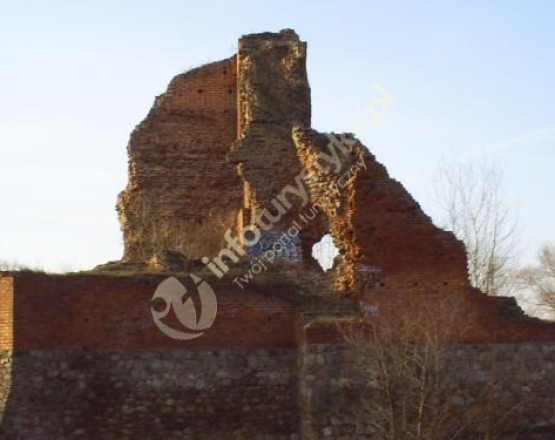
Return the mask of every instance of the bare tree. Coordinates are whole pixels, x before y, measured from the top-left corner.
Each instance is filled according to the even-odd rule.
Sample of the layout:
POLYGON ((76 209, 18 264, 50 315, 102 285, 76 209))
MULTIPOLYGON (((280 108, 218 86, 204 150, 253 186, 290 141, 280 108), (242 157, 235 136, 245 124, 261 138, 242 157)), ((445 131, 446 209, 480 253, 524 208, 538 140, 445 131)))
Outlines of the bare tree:
POLYGON ((396 320, 374 317, 367 321, 367 326, 354 326, 348 329, 346 337, 354 348, 354 354, 356 388, 360 396, 357 417, 361 434, 358 438, 378 438, 386 440, 417 439, 462 439, 471 438, 482 439, 509 438, 509 433, 515 431, 512 416, 523 408, 523 400, 516 404, 503 398, 500 385, 502 375, 497 372, 498 365, 494 350, 489 354, 473 352, 471 347, 467 348, 454 342, 467 325, 460 313, 460 308, 452 302, 439 299, 429 306, 413 304, 401 313, 396 320), (476 370, 464 366, 479 365, 485 373, 476 381, 476 370))
POLYGON ((513 293, 513 269, 517 256, 518 230, 516 217, 509 208, 502 191, 502 173, 498 167, 492 163, 485 161, 479 166, 470 163, 444 164, 440 166, 436 188, 438 202, 443 214, 443 227, 452 231, 466 245, 470 280, 472 285, 488 295, 509 295, 513 293))
POLYGON ((517 277, 521 284, 521 288, 532 292, 539 301, 540 306, 548 307, 550 311, 555 312, 555 244, 549 243, 542 246, 538 255, 538 264, 534 266, 530 266, 523 269, 518 272, 517 277))

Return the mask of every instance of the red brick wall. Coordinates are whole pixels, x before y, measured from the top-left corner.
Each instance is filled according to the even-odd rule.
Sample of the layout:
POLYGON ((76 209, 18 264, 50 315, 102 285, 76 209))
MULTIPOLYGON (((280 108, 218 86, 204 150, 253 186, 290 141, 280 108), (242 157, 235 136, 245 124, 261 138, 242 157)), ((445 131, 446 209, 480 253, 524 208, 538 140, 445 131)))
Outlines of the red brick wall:
POLYGON ((234 228, 236 216, 242 204, 242 187, 235 165, 225 160, 237 137, 237 116, 236 57, 225 60, 206 65, 176 76, 170 83, 166 92, 158 97, 149 114, 132 133, 128 147, 129 161, 129 182, 125 191, 120 194, 118 206, 124 237, 124 256, 126 260, 147 261, 157 249, 154 237, 159 236, 161 231, 155 229, 179 231, 183 239, 170 247, 183 252, 193 259, 212 253, 207 249, 199 249, 200 255, 192 255, 186 251, 187 241, 186 232, 191 223, 211 225, 212 233, 218 237, 223 237, 225 230, 234 228))
POLYGON ((11 350, 13 347, 13 278, 8 276, 4 276, 0 273, 0 350, 11 350))
MULTIPOLYGON (((166 92, 156 100, 155 108, 174 111, 185 110, 209 110, 213 111, 220 110, 236 114, 237 86, 236 87, 237 76, 236 57, 234 56, 229 59, 204 65, 177 76, 171 81, 166 92)), ((235 129, 235 125, 229 128, 235 129)))
MULTIPOLYGON (((8 287, 2 293, 2 310, 0 323, 2 348, 9 348, 10 338, 10 305, 14 305, 13 336, 15 350, 48 349, 121 349, 127 350, 222 347, 231 348, 278 347, 296 346, 295 331, 295 319, 292 306, 283 301, 243 291, 228 285, 210 283, 218 298, 218 314, 212 327, 196 340, 182 341, 169 338, 156 327, 151 312, 151 300, 157 286, 164 278, 155 276, 119 277, 95 276, 51 276, 36 274, 20 274, 15 277, 13 302, 8 287)), ((184 277, 181 281, 187 288, 194 288, 190 279, 184 277)), ((2 286, 9 286, 10 278, 1 278, 2 286)))
MULTIPOLYGON (((357 300, 364 317, 359 322, 375 325, 384 325, 389 329, 395 329, 397 325, 408 322, 431 324, 439 324, 440 332, 444 331, 453 342, 472 344, 555 342, 555 323, 528 317, 520 309, 513 298, 489 297, 474 289, 458 286, 446 287, 439 283, 435 285, 415 286, 408 283, 399 283, 399 279, 392 278, 382 287, 378 287, 357 300)), ((308 344, 329 343, 342 343, 345 333, 333 323, 312 325, 306 328, 305 339, 308 344)))

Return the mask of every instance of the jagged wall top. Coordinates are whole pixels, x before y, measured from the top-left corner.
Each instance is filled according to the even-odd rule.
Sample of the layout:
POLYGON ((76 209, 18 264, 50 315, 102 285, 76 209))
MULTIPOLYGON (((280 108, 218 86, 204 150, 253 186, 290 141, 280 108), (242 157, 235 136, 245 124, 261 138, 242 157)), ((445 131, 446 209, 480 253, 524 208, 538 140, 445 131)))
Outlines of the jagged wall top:
POLYGON ((310 127, 311 117, 310 88, 308 84, 306 68, 306 43, 301 41, 293 30, 287 29, 276 33, 261 33, 244 36, 239 40, 238 51, 238 78, 239 136, 241 137, 248 124, 254 122, 299 125, 310 127))

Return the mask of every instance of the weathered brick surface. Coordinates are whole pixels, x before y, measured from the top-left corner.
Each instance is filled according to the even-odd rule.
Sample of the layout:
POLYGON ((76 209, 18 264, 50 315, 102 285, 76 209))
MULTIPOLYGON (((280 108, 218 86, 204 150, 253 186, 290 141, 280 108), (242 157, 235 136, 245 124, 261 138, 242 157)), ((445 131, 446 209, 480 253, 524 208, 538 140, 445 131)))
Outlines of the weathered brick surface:
MULTIPOLYGON (((115 349, 138 350, 209 347, 244 348, 296 346, 294 308, 285 301, 241 290, 233 285, 224 285, 210 280, 218 300, 218 314, 213 326, 200 337, 189 341, 180 341, 167 337, 156 327, 151 312, 153 305, 152 298, 159 283, 167 277, 161 276, 114 277, 104 276, 50 276, 38 274, 17 274, 13 280, 16 294, 2 295, 2 316, 6 315, 7 323, 2 326, 2 349, 19 351, 53 349, 115 349), (13 324, 10 328, 9 308, 13 307, 13 324)), ((181 281, 190 292, 194 292, 194 285, 189 277, 179 277, 181 281)))
POLYGON ((220 229, 195 238, 209 242, 223 234, 226 227, 234 228, 239 238, 244 227, 253 226, 270 238, 285 231, 308 210, 314 210, 314 218, 302 226, 289 262, 313 268, 312 247, 327 232, 331 233, 341 254, 333 271, 336 288, 344 295, 359 298, 386 313, 405 295, 437 294, 465 298, 475 319, 491 330, 494 321, 502 328, 503 314, 515 306, 502 301, 496 306, 488 304, 497 300, 477 299, 468 281, 464 246, 450 233, 437 228, 401 184, 390 177, 383 165, 352 135, 343 138, 350 146, 344 151, 336 150, 341 166, 332 172, 322 167, 321 155, 330 153, 330 137, 310 129, 310 91, 305 68, 306 46, 292 30, 251 35, 240 38, 237 56, 199 68, 175 77, 165 94, 158 98, 150 114, 133 133, 129 146, 130 176, 128 187, 120 197, 119 207, 124 235, 125 259, 147 261, 158 244, 151 245, 162 228, 179 231, 185 244, 190 240, 186 222, 195 217, 201 223, 209 223, 218 215, 227 219, 220 229), (306 206, 299 196, 285 189, 306 186, 309 202, 306 206), (259 219, 264 212, 281 218, 266 229, 259 219), (290 206, 277 197, 285 195, 290 206))
POLYGON ((11 350, 13 349, 13 345, 14 309, 13 311, 14 302, 13 277, 7 276, 3 276, 0 273, 0 349, 11 350))
POLYGON ((355 292, 371 285, 362 286, 358 284, 358 273, 364 273, 364 269, 372 270, 375 279, 380 278, 381 284, 386 284, 388 279, 404 278, 408 282, 402 287, 405 291, 422 284, 435 285, 445 283, 464 287, 468 286, 466 270, 466 260, 464 246, 450 233, 435 227, 428 216, 424 214, 419 205, 400 183, 390 177, 385 168, 358 140, 349 135, 344 139, 351 144, 344 152, 338 151, 341 166, 339 170, 324 171, 318 164, 320 154, 329 154, 330 138, 311 130, 295 128, 294 137, 299 156, 307 172, 312 202, 323 207, 328 225, 342 256, 342 264, 345 278, 340 283, 342 288, 355 292))
POLYGON ((223 222, 217 233, 222 236, 226 228, 233 227, 236 214, 241 204, 241 194, 240 183, 235 166, 227 162, 226 155, 235 141, 237 132, 236 87, 236 58, 213 63, 176 76, 171 82, 166 92, 157 98, 147 117, 133 131, 128 145, 129 161, 129 183, 118 199, 118 210, 124 235, 125 251, 123 259, 133 261, 147 261, 157 249, 157 239, 171 230, 181 234, 183 243, 190 239, 186 228, 195 223, 200 224, 219 221, 223 222))
POLYGON ((248 132, 250 124, 263 123, 282 125, 301 125, 309 128, 311 115, 310 94, 306 70, 306 43, 299 40, 298 36, 293 30, 284 30, 279 33, 263 33, 244 36, 239 40, 238 51, 238 83, 239 137, 241 138, 248 132))

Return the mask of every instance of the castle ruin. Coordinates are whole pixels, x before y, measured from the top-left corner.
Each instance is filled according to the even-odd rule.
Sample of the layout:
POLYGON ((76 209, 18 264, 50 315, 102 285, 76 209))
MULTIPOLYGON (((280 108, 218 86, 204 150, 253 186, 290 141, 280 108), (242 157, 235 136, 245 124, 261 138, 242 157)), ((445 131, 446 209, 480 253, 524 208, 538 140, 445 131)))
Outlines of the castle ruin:
MULTIPOLYGON (((269 283, 237 283, 238 274, 272 254, 269 274, 296 279, 305 290, 318 285, 317 298, 350 306, 355 317, 367 310, 394 323, 408 304, 435 304, 448 297, 457 307, 456 314, 465 325, 465 331, 452 335, 462 369, 469 353, 500 349, 504 356, 503 373, 511 381, 503 391, 507 401, 520 401, 524 387, 535 409, 521 417, 523 427, 555 426, 555 368, 555 325, 526 317, 511 298, 487 297, 469 285, 465 247, 451 232, 438 229, 406 190, 352 133, 319 133, 311 128, 311 99, 305 64, 307 47, 292 30, 242 36, 235 56, 178 74, 131 135, 129 143, 129 182, 118 198, 117 208, 124 238, 123 267, 150 265, 162 251, 180 252, 198 275, 209 282, 217 298, 218 314, 214 324, 198 338, 188 341, 169 338, 154 323, 151 310, 154 291, 169 274, 152 272, 125 275, 102 272, 55 275, 24 273, 0 273, 0 434, 0 438, 169 438, 214 439, 241 438, 365 438, 355 425, 348 357, 333 324, 307 322, 303 301, 280 293, 269 283), (329 233, 340 252, 331 271, 323 272, 312 256, 312 246, 329 233), (290 239, 276 250, 275 245, 286 234, 290 239)), ((186 273, 175 274, 189 289, 195 289, 186 273)))

